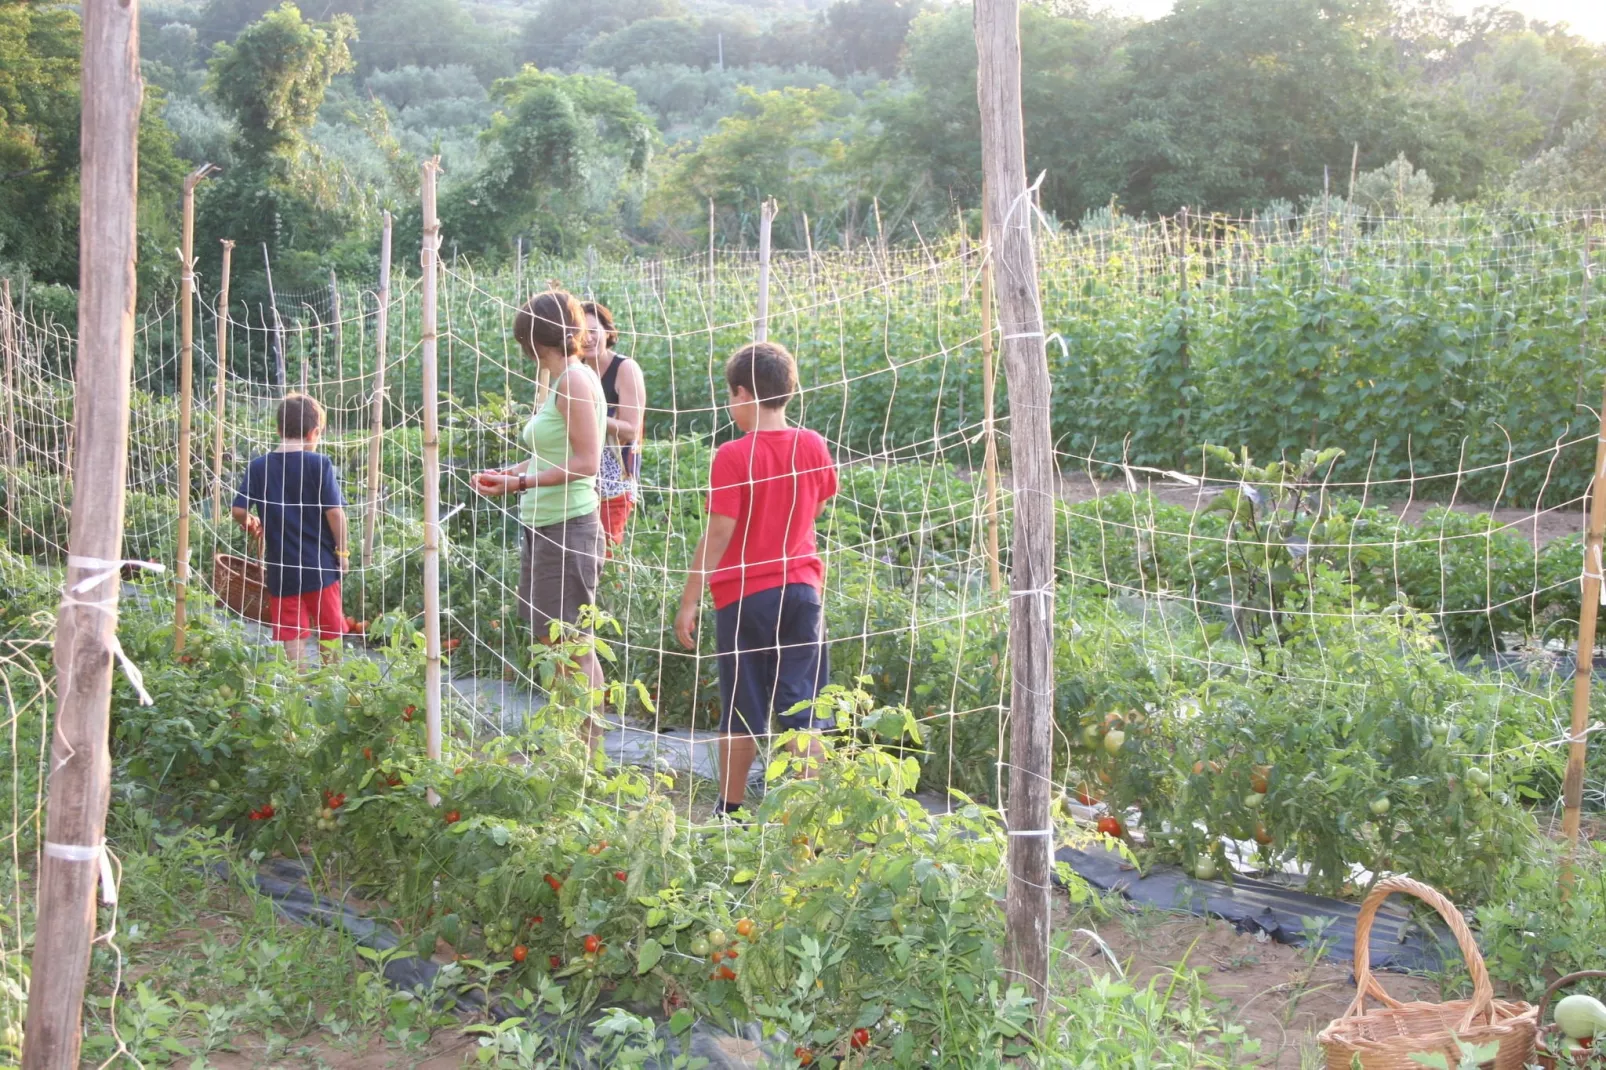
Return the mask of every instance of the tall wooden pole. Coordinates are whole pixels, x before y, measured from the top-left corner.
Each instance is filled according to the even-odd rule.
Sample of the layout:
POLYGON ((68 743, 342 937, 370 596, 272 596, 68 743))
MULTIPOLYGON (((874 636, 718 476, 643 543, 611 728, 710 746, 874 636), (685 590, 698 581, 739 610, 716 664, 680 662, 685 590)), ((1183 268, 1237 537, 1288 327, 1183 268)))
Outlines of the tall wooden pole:
POLYGON ((180 301, 180 324, 181 336, 178 447, 178 502, 176 538, 174 629, 174 653, 183 653, 186 643, 187 590, 189 579, 189 533, 191 510, 191 449, 193 385, 193 311, 195 286, 193 245, 194 231, 194 193, 196 185, 212 171, 212 164, 204 164, 183 179, 182 210, 180 301))
POLYGON ((17 367, 19 362, 18 339, 15 310, 12 300, 10 278, 0 280, 0 356, 3 356, 5 437, 4 442, 6 474, 6 497, 7 509, 14 518, 17 508, 17 483, 16 468, 18 457, 15 398, 17 367))
POLYGON ((978 88, 990 247, 1010 408, 1010 444, 1014 507, 1010 615, 1011 698, 1009 791, 1006 810, 1009 829, 1005 967, 1036 1001, 1040 1016, 1047 1007, 1052 839, 1049 808, 1051 793, 1051 737, 1054 703, 1054 470, 1050 409, 1051 392, 1031 224, 1031 203, 1026 178, 1020 75, 1019 0, 976 0, 974 19, 978 53, 978 88))
POLYGON ((376 329, 376 353, 366 487, 367 507, 365 511, 362 563, 365 568, 372 566, 381 488, 382 442, 384 419, 385 383, 388 347, 388 325, 391 282, 392 216, 387 210, 383 217, 379 289, 377 300, 376 329))
POLYGON ((437 292, 442 229, 436 210, 436 192, 439 157, 425 162, 422 175, 422 217, 423 221, 421 298, 422 310, 420 373, 422 382, 424 543, 423 566, 426 651, 425 680, 427 756, 433 760, 441 758, 442 672, 440 615, 439 507, 440 489, 437 363, 438 328, 437 321, 437 292))
POLYGON ((983 465, 986 500, 986 525, 989 579, 991 589, 995 595, 1001 590, 1000 545, 998 514, 998 481, 997 458, 994 349, 993 266, 992 252, 988 245, 989 231, 984 208, 982 226, 983 259, 980 284, 980 303, 981 325, 984 460, 983 465))
POLYGON ((708 283, 711 302, 714 295, 716 284, 715 238, 716 230, 716 217, 714 200, 711 196, 708 200, 708 283))
POLYGON ((776 201, 767 198, 761 205, 759 244, 759 269, 754 339, 761 342, 767 339, 772 228, 777 208, 776 201))
POLYGON ((48 796, 22 1066, 28 1070, 75 1070, 79 1065, 83 995, 97 918, 94 896, 97 879, 106 879, 105 896, 114 895, 103 846, 110 780, 108 727, 118 612, 134 336, 137 140, 142 95, 138 44, 139 0, 83 0, 82 12, 80 298, 75 400, 79 471, 74 479, 66 584, 58 614, 54 651, 58 688, 47 790, 48 796))
POLYGON ((215 530, 221 530, 223 511, 223 492, 225 480, 224 459, 227 381, 228 366, 227 361, 231 269, 234 240, 221 239, 222 255, 220 274, 220 289, 216 314, 216 376, 214 406, 214 426, 212 460, 213 487, 212 508, 212 521, 215 530))
MULTIPOLYGON (((1563 788, 1564 805, 1563 834, 1569 846, 1569 860, 1563 871, 1565 888, 1570 889, 1573 881, 1571 854, 1576 848, 1579 833, 1583 784, 1588 745, 1585 734, 1588 724, 1596 631, 1603 579, 1602 535, 1606 532, 1606 396, 1603 397, 1591 489, 1591 501, 1582 578, 1578 644, 1570 727, 1570 743, 1563 788)), ((1589 234, 1586 224, 1583 275, 1584 297, 1585 345, 1587 349, 1591 278, 1589 234)))

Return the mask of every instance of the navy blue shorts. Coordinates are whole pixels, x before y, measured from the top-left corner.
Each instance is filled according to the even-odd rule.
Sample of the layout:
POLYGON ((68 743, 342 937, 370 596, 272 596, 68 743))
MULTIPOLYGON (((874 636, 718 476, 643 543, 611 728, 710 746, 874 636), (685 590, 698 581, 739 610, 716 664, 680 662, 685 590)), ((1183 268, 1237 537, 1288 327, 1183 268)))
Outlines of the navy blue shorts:
POLYGON ((752 735, 767 735, 772 723, 780 730, 824 730, 834 726, 833 718, 816 716, 812 703, 829 678, 829 665, 820 592, 810 584, 798 583, 756 592, 716 611, 716 646, 722 714, 719 727, 722 732, 752 735), (790 712, 800 703, 809 703, 795 712, 790 712))

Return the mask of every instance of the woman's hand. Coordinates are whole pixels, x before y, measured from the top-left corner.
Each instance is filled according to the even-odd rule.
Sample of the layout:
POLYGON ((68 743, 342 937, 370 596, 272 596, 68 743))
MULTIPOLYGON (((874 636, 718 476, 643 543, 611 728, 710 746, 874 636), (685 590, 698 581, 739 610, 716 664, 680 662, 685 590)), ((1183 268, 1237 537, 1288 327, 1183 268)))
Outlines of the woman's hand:
POLYGON ((471 485, 476 492, 487 497, 498 497, 517 492, 521 476, 498 470, 489 470, 476 473, 471 480, 471 485))

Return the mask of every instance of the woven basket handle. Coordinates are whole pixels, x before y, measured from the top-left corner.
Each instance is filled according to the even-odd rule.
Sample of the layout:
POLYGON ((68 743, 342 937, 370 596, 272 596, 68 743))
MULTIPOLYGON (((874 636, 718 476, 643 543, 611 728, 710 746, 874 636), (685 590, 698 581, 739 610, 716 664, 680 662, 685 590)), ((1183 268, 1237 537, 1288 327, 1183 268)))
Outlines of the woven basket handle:
POLYGON ((1431 887, 1407 877, 1393 877, 1377 882, 1361 905, 1356 927, 1354 969, 1358 993, 1343 1017, 1357 1017, 1365 1013, 1365 1002, 1368 995, 1391 1007, 1401 1007, 1401 1003, 1388 995, 1373 976, 1370 966, 1370 934, 1377 912, 1389 895, 1398 892, 1412 895, 1431 905, 1447 923, 1464 959, 1473 982, 1473 997, 1457 1030, 1465 1033, 1480 1016, 1492 1017, 1493 990, 1482 956, 1462 916, 1452 903, 1431 887))
POLYGON ((1544 1016, 1550 1002, 1558 991, 1582 980, 1591 979, 1606 978, 1606 970, 1586 970, 1568 974, 1561 977, 1548 986, 1538 1004, 1536 1016, 1540 1029, 1544 1028, 1545 1023, 1544 1016))

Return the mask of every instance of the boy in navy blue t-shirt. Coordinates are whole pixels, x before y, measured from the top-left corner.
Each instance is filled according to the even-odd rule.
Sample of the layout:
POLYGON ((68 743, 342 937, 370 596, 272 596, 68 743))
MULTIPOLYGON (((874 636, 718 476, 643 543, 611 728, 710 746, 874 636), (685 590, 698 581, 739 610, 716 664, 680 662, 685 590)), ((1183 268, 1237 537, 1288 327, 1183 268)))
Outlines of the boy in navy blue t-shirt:
POLYGON ((266 582, 273 639, 283 642, 289 660, 302 663, 305 638, 337 639, 349 630, 342 603, 341 578, 349 559, 344 501, 332 461, 314 450, 323 427, 324 413, 318 402, 306 394, 292 393, 281 401, 276 418, 281 441, 277 450, 251 460, 232 507, 232 516, 253 538, 264 538, 266 582))

